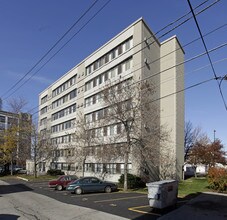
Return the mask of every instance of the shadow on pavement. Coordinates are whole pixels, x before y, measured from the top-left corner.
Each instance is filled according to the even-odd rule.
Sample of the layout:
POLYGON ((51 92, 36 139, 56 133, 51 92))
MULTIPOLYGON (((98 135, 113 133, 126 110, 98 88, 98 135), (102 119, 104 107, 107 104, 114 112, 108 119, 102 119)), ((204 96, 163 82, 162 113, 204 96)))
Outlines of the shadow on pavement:
POLYGON ((191 199, 195 198, 202 193, 199 192, 197 193, 189 194, 189 195, 182 198, 178 198, 177 200, 177 204, 175 206, 171 206, 163 209, 158 209, 150 207, 146 208, 146 210, 142 210, 140 211, 144 211, 147 213, 135 218, 132 219, 135 220, 153 220, 158 219, 158 218, 167 214, 178 209, 189 202, 191 199))
POLYGON ((15 184, 13 185, 0 185, 0 193, 1 195, 5 194, 14 193, 26 191, 32 191, 34 190, 30 188, 23 184, 15 184))
POLYGON ((0 220, 16 220, 21 216, 16 215, 6 214, 0 214, 0 220))

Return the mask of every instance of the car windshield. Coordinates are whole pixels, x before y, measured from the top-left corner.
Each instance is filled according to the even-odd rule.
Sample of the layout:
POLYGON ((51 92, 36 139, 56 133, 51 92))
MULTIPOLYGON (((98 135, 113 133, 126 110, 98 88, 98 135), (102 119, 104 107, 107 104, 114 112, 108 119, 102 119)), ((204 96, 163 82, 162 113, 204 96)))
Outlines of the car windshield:
POLYGON ((63 179, 63 177, 61 176, 57 178, 58 181, 63 179))
POLYGON ((79 181, 80 180, 75 180, 70 183, 74 184, 77 184, 79 181))

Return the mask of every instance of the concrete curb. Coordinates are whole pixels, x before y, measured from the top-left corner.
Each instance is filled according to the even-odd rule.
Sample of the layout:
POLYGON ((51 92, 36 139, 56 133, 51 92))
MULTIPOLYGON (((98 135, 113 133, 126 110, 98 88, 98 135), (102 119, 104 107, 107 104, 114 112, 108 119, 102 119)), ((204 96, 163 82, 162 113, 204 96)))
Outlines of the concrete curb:
POLYGON ((21 177, 17 176, 17 178, 25 181, 30 181, 28 179, 21 177))

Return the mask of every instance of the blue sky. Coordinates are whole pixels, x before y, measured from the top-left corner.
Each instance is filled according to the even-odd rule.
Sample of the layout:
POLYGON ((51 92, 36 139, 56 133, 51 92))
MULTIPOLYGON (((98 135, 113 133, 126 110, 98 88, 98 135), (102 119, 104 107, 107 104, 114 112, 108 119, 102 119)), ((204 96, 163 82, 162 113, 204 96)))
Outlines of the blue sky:
MULTIPOLYGON (((0 1, 0 26, 1 30, 0 39, 0 72, 1 76, 0 87, 0 97, 32 68, 36 63, 54 44, 82 14, 88 7, 92 4, 93 0, 69 0, 65 1, 61 0, 41 0, 37 1, 23 0, 9 0, 5 1, 0 1)), ((3 107, 7 108, 6 100, 11 98, 20 96, 25 98, 29 102, 25 110, 30 110, 38 105, 38 94, 53 82, 77 64, 98 48, 140 17, 143 17, 154 33, 160 30, 161 28, 190 11, 187 0, 112 0, 86 27, 43 68, 27 83, 18 90, 12 96, 8 97, 14 90, 4 96, 5 101, 3 107)), ((226 111, 218 89, 217 82, 213 81, 186 91, 185 94, 185 116, 186 120, 190 120, 194 126, 200 126, 205 133, 213 140, 214 128, 216 131, 216 137, 221 139, 223 143, 227 146, 227 111, 226 111)), ((208 49, 209 50, 227 42, 227 26, 225 25, 227 21, 227 0, 221 0, 213 6, 197 16, 202 33, 205 34, 223 25, 224 27, 204 38, 208 49)), ((185 85, 186 87, 213 77, 213 73, 206 55, 185 64, 185 85)), ((159 40, 162 41, 173 35, 177 35, 182 45, 184 45, 199 37, 199 34, 193 19, 192 19, 159 40)), ((211 58, 214 63, 216 74, 219 76, 227 74, 227 46, 215 51, 210 54, 211 58)), ((202 53, 205 51, 201 39, 184 48, 185 52, 185 60, 202 53)), ((87 21, 107 0, 99 0, 92 11, 85 16, 65 39, 64 42, 68 39, 84 25, 87 21)), ((223 81, 221 87, 227 103, 227 81, 223 81)), ((191 3, 194 7, 205 1, 191 0, 191 3)), ((209 0, 200 9, 204 8, 216 0, 209 0)))

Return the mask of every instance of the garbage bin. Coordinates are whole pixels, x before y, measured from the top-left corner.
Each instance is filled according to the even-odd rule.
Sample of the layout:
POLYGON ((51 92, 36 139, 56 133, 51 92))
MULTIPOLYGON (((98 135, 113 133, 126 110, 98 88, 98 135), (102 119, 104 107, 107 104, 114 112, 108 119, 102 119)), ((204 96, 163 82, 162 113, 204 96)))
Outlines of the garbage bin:
POLYGON ((163 209, 164 208, 175 205, 177 201, 178 187, 178 182, 175 180, 162 180, 164 181, 160 181, 148 183, 146 184, 148 188, 148 195, 149 205, 153 208, 163 209))

